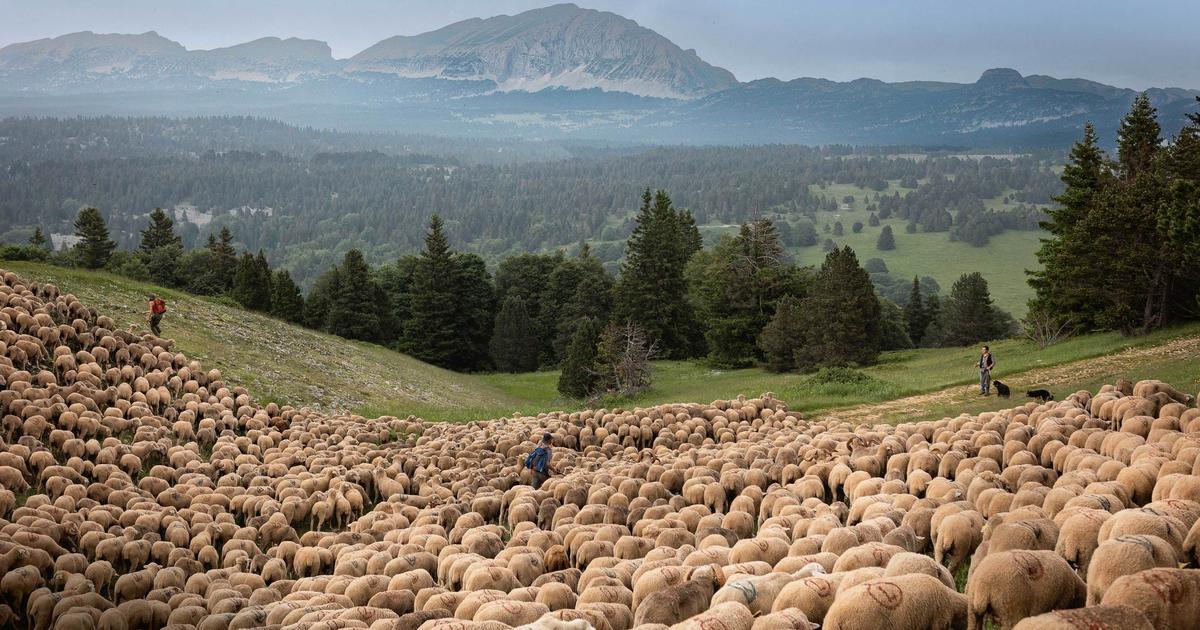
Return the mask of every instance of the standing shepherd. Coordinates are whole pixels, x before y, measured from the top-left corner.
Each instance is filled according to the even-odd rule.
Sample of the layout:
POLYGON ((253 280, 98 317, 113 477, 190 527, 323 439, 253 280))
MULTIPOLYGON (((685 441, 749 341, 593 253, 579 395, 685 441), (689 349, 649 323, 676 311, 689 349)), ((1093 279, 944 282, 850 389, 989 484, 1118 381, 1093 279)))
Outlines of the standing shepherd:
POLYGON ((551 433, 545 433, 535 449, 525 460, 524 467, 531 470, 531 486, 536 490, 555 472, 551 465, 552 453, 552 437, 551 433))
POLYGON ((156 336, 161 336, 160 323, 167 309, 165 300, 155 294, 152 293, 147 296, 148 300, 148 304, 147 317, 151 331, 156 336))
POLYGON ((994 359, 990 351, 989 346, 982 346, 982 351, 977 364, 980 372, 980 396, 986 396, 990 394, 991 374, 995 364, 994 359))

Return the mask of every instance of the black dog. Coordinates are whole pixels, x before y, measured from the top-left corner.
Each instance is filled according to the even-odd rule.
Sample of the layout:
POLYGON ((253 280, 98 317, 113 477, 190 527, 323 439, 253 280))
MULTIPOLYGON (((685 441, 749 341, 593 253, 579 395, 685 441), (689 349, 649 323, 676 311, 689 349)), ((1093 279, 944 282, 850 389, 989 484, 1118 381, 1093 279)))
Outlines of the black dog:
POLYGON ((1037 399, 1041 402, 1053 401, 1054 397, 1048 390, 1042 389, 1027 390, 1026 396, 1032 398, 1037 399))
POLYGON ((993 380, 992 384, 996 391, 998 397, 1006 399, 1010 397, 1010 390, 1009 386, 1005 384, 998 380, 993 380))

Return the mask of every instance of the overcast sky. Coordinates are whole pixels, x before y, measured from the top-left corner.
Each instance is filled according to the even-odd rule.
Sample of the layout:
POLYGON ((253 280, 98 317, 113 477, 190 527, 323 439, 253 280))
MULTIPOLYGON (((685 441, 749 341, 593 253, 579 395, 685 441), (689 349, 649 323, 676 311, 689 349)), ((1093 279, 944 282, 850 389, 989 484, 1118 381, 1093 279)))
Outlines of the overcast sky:
MULTIPOLYGON (((1200 0, 859 0, 580 0, 580 6, 617 12, 661 33, 685 49, 694 48, 707 62, 730 69, 741 81, 770 76, 787 79, 805 76, 847 80, 866 76, 891 81, 923 79, 969 82, 990 67, 1012 67, 1025 74, 1088 78, 1124 87, 1176 86, 1200 89, 1200 0)), ((225 46, 265 36, 293 36, 326 40, 338 58, 349 56, 388 36, 428 31, 462 19, 518 12, 551 3, 529 0, 0 0, 0 45, 80 31, 135 33, 154 30, 192 49, 225 46)))

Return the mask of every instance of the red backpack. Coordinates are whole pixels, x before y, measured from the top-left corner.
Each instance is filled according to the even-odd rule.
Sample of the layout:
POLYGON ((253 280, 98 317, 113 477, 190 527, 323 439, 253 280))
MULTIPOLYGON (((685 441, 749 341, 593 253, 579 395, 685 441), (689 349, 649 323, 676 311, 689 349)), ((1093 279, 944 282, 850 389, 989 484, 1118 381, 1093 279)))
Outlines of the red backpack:
POLYGON ((162 298, 156 298, 152 301, 151 308, 151 312, 154 314, 161 314, 165 313, 167 309, 165 302, 162 298))

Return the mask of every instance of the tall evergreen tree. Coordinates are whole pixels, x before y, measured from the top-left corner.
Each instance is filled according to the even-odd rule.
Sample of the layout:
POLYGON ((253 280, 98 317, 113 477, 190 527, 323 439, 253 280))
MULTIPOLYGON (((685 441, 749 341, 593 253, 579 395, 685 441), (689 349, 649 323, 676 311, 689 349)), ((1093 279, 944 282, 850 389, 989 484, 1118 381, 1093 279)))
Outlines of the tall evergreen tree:
POLYGON ((920 345, 921 337, 928 323, 928 313, 925 306, 918 277, 914 276, 908 302, 903 309, 903 314, 909 337, 913 344, 920 345))
POLYGON ((736 238, 724 237, 713 250, 697 253, 688 266, 689 298, 696 304, 696 311, 703 326, 711 363, 723 367, 735 367, 753 364, 762 357, 756 340, 774 314, 776 303, 785 295, 801 297, 806 289, 804 275, 785 260, 782 244, 772 223, 764 218, 744 223, 736 238))
POLYGON ((106 222, 98 209, 91 207, 83 207, 74 222, 75 234, 80 240, 75 247, 79 262, 84 267, 90 269, 98 269, 104 267, 108 262, 116 248, 116 243, 110 239, 109 231, 106 222))
POLYGON ((701 247, 702 239, 690 213, 677 211, 665 192, 661 190, 652 195, 648 188, 644 191, 635 229, 626 243, 626 255, 615 291, 614 315, 618 321, 630 321, 647 334, 666 358, 684 358, 697 355, 702 345, 702 337, 690 304, 686 298, 687 288, 684 273, 688 260, 701 247))
POLYGON ((279 269, 274 275, 272 283, 271 306, 271 314, 276 317, 292 323, 300 323, 304 321, 304 300, 300 290, 293 280, 289 272, 285 269, 279 269))
POLYGON ((490 342, 490 351, 495 368, 500 371, 514 373, 535 371, 538 367, 539 343, 537 328, 525 305, 525 300, 518 296, 510 293, 503 302, 500 310, 496 315, 493 333, 490 342))
POLYGON ((211 271, 224 291, 230 291, 233 286, 235 273, 238 262, 236 251, 233 246, 233 235, 227 226, 222 226, 219 232, 219 237, 214 237, 210 235, 207 247, 213 255, 211 271))
POLYGON ((1123 119, 1118 130, 1118 159, 1122 176, 1127 181, 1132 180, 1150 169, 1162 144, 1161 128, 1158 122, 1156 109, 1151 105, 1147 94, 1143 92, 1136 97, 1130 111, 1123 119))
POLYGON ((1069 316, 1084 330, 1095 328, 1100 288, 1096 286, 1093 271, 1094 252, 1084 224, 1104 188, 1112 180, 1107 159, 1099 146, 1094 127, 1089 121, 1084 128, 1084 138, 1074 145, 1061 177, 1065 187, 1063 193, 1053 199, 1058 205, 1047 211, 1048 219, 1039 225, 1051 235, 1042 241, 1037 256, 1042 268, 1028 272, 1029 282, 1036 294, 1029 306, 1031 311, 1043 312, 1053 316, 1069 316))
POLYGON ((848 247, 836 249, 828 254, 816 278, 811 293, 803 300, 802 319, 805 332, 801 344, 794 352, 797 365, 802 370, 825 366, 871 365, 877 360, 881 345, 880 330, 881 307, 868 273, 860 266, 853 250, 848 247))
POLYGON ((328 321, 328 331, 344 338, 373 342, 381 341, 381 325, 376 293, 377 287, 372 280, 370 270, 361 251, 352 248, 344 256, 342 263, 339 267, 339 285, 329 308, 328 321))
POLYGON ((146 229, 141 232, 141 242, 139 248, 142 252, 148 253, 158 248, 165 247, 182 247, 182 239, 175 233, 173 220, 160 208, 155 208, 149 216, 149 221, 146 229))
POLYGON ((269 275, 265 279, 258 257, 245 251, 239 259, 234 275, 234 285, 230 293, 231 297, 248 310, 268 312, 271 306, 270 300, 271 294, 269 275))
POLYGON ((968 274, 963 274, 955 283, 948 298, 941 308, 941 327, 945 333, 941 344, 949 346, 965 346, 979 342, 1003 338, 1011 334, 1011 319, 994 305, 988 289, 988 283, 978 271, 968 274))
MULTIPOLYGON (((590 256, 578 258, 574 266, 579 272, 578 280, 561 306, 552 306, 557 314, 554 348, 556 358, 565 358, 570 340, 574 334, 574 330, 581 318, 586 317, 593 319, 598 329, 608 321, 613 307, 614 280, 604 269, 598 260, 590 256)), ((547 291, 555 290, 557 286, 553 280, 547 291)))
POLYGON ((766 368, 774 372, 784 372, 798 369, 795 352, 800 342, 804 339, 806 331, 801 302, 792 296, 784 296, 777 303, 775 313, 759 335, 757 343, 763 354, 766 368))
POLYGON ((36 226, 33 235, 29 238, 28 243, 33 246, 40 249, 46 249, 49 241, 44 234, 40 226, 36 226))
POLYGON ((563 363, 557 386, 558 392, 564 396, 579 399, 584 398, 593 393, 599 380, 596 363, 597 347, 601 330, 595 319, 586 316, 581 318, 570 328, 573 330, 563 363))
POLYGON ((328 331, 329 315, 332 305, 338 294, 341 283, 339 269, 333 266, 324 273, 317 277, 304 302, 304 319, 305 325, 311 328, 328 331))
POLYGON ((877 249, 881 251, 887 251, 894 250, 896 247, 895 239, 891 225, 884 225, 877 240, 877 249))
POLYGON ((459 370, 472 370, 484 368, 489 360, 488 345, 493 321, 494 295, 490 277, 482 260, 476 255, 456 255, 451 251, 442 220, 434 214, 425 239, 425 245, 413 269, 409 318, 404 327, 403 349, 415 357, 438 366, 459 370))

